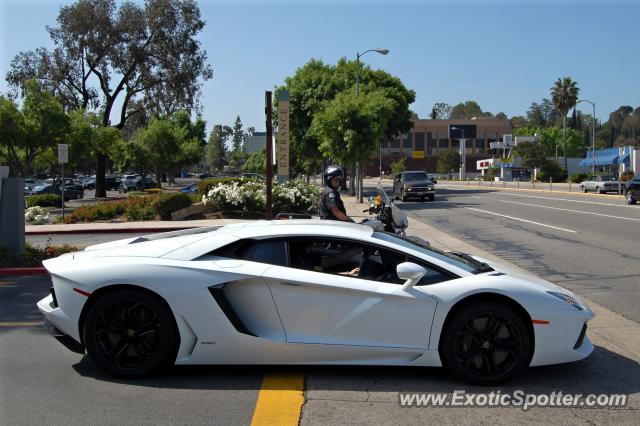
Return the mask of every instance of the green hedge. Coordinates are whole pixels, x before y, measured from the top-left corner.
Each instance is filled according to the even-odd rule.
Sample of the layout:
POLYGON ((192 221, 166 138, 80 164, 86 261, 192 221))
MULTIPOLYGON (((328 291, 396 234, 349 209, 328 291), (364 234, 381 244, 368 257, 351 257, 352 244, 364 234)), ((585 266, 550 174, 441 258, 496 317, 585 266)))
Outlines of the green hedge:
POLYGON ((162 220, 171 220, 171 213, 190 206, 192 203, 191 199, 188 194, 180 192, 168 193, 159 194, 158 197, 153 200, 152 205, 158 215, 159 214, 162 220))
POLYGON ((65 244, 61 246, 52 246, 46 245, 43 247, 36 247, 32 246, 28 243, 26 243, 24 253, 17 253, 10 251, 5 247, 0 244, 0 268, 21 267, 38 267, 42 266, 42 261, 50 258, 54 258, 66 253, 78 251, 76 247, 65 244))
POLYGON ((573 183, 580 183, 588 179, 589 175, 585 173, 575 173, 570 176, 570 181, 573 183))
POLYGON ((36 206, 43 207, 61 207, 62 201, 61 196, 56 194, 44 194, 40 195, 33 195, 28 197, 26 203, 27 207, 32 207, 36 206))
POLYGON ((207 195, 211 189, 221 183, 226 184, 230 184, 234 182, 238 182, 239 186, 254 179, 237 178, 229 177, 223 178, 212 178, 203 180, 198 183, 198 194, 203 195, 207 195))

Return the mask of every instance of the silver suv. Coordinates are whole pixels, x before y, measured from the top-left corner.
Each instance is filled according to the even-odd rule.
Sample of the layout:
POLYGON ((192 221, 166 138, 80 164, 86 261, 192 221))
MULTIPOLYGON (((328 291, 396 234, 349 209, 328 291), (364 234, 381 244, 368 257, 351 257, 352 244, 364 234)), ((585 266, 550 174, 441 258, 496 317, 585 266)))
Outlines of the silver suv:
POLYGON ((424 171, 405 171, 396 175, 394 179, 394 195, 395 199, 399 198, 403 201, 405 201, 410 197, 418 197, 423 201, 427 198, 432 202, 435 198, 435 185, 431 178, 424 171))

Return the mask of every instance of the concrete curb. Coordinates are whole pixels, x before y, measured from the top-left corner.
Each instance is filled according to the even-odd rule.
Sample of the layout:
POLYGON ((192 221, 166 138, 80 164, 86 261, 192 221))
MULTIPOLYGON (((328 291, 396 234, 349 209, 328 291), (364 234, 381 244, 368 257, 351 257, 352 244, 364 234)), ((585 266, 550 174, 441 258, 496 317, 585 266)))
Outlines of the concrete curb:
POLYGON ((25 231, 25 235, 48 235, 55 234, 59 235, 68 234, 98 234, 121 233, 150 233, 167 232, 188 229, 190 229, 197 226, 182 226, 180 227, 162 227, 140 228, 123 228, 101 229, 72 229, 66 230, 44 231, 25 231))
POLYGON ((0 268, 0 276, 14 275, 45 275, 48 273, 44 267, 31 267, 29 268, 0 268))

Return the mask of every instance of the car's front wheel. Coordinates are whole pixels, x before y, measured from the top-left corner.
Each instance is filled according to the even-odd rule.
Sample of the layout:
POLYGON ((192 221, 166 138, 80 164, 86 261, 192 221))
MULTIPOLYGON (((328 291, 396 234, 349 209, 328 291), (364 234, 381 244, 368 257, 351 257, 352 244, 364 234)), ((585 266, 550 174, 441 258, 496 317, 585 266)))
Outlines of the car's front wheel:
POLYGON ((440 355, 443 362, 452 372, 470 383, 478 385, 494 385, 505 381, 528 365, 531 350, 529 338, 529 332, 519 315, 504 304, 492 302, 480 302, 466 307, 456 313, 443 331, 440 349, 440 355))
POLYGON ((630 205, 636 204, 637 200, 633 197, 633 192, 630 188, 629 190, 627 190, 625 195, 626 203, 630 205))
POLYGON ((134 290, 124 290, 106 294, 94 303, 87 314, 84 326, 84 342, 88 353, 92 360, 102 368, 112 374, 120 377, 133 378, 149 374, 175 361, 179 339, 177 329, 172 315, 160 300, 143 292, 134 290))

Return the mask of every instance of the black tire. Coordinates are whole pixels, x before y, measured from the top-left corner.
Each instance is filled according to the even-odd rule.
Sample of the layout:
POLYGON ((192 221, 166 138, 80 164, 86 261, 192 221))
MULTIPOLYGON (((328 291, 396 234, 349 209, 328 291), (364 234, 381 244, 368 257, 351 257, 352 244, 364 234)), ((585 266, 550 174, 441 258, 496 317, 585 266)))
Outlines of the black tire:
POLYGON ((587 189, 584 185, 580 185, 582 186, 580 187, 582 192, 585 193, 589 192, 588 191, 587 189))
POLYGON ((637 203, 637 201, 633 196, 633 191, 630 189, 626 191, 625 198, 626 203, 630 205, 633 205, 637 203))
POLYGON ((459 311, 449 321, 443 333, 439 350, 443 364, 459 377, 472 384, 485 386, 498 384, 507 380, 527 366, 529 362, 531 349, 529 332, 519 315, 503 303, 489 302, 480 302, 468 306, 459 311))
POLYGON ((78 200, 83 198, 83 195, 82 194, 78 192, 79 193, 76 193, 75 199, 77 199, 78 200))
POLYGON ((84 342, 89 356, 99 367, 116 376, 126 378, 134 378, 147 375, 175 362, 179 341, 177 329, 173 316, 161 301, 149 294, 134 290, 124 290, 106 294, 94 303, 87 314, 83 330, 84 342))
POLYGON ((596 185, 595 192, 598 194, 602 194, 602 192, 601 192, 599 187, 597 186, 596 185))

